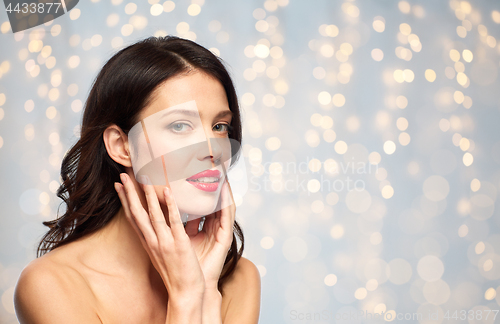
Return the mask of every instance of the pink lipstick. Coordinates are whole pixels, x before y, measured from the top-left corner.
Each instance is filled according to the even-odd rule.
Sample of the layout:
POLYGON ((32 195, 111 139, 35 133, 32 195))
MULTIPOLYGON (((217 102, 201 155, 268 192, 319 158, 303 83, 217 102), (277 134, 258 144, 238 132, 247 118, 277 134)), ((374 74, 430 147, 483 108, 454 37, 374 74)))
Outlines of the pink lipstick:
POLYGON ((212 192, 217 190, 219 185, 220 179, 220 171, 216 170, 205 170, 186 179, 186 180, 195 187, 203 191, 212 192))

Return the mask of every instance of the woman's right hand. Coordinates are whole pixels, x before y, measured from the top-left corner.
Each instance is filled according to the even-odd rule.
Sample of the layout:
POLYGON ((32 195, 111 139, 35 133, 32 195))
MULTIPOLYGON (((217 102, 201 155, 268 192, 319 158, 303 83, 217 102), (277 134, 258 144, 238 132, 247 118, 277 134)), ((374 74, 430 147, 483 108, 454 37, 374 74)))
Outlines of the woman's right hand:
POLYGON ((131 178, 123 172, 120 176, 123 184, 115 183, 115 188, 119 196, 127 218, 137 233, 155 268, 162 278, 169 295, 169 301, 173 299, 187 304, 193 299, 201 299, 205 289, 204 277, 195 251, 185 230, 176 204, 170 189, 166 187, 163 192, 168 209, 169 226, 160 207, 158 198, 152 185, 143 185, 148 207, 148 212, 144 209, 131 178))

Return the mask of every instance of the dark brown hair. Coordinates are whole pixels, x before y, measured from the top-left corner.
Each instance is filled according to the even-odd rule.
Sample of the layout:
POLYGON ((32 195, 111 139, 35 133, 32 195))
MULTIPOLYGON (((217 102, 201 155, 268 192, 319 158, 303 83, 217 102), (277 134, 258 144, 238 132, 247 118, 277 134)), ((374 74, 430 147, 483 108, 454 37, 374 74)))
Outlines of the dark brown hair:
MULTIPOLYGON (((172 36, 158 37, 151 37, 138 42, 119 51, 104 65, 94 82, 86 102, 82 121, 80 138, 63 158, 61 169, 62 183, 57 192, 57 196, 62 199, 66 207, 63 215, 57 219, 42 223, 50 228, 40 241, 37 251, 38 257, 56 248, 69 243, 103 228, 117 213, 122 206, 114 187, 114 182, 120 182, 119 174, 125 172, 125 167, 112 160, 108 154, 103 139, 103 131, 112 124, 116 124, 127 134, 133 125, 138 122, 138 116, 142 109, 147 106, 155 90, 161 83, 174 76, 196 70, 203 72, 217 79, 224 86, 230 110, 234 113, 231 123, 233 130, 228 136, 241 144, 242 137, 240 112, 234 85, 221 59, 205 48, 192 41, 172 36)), ((235 220, 233 239, 218 284, 218 289, 222 294, 222 285, 233 271, 244 249, 244 236, 241 228, 235 220), (242 244, 238 251, 235 233, 242 244)), ((239 155, 235 155, 231 162, 232 166, 239 155)))

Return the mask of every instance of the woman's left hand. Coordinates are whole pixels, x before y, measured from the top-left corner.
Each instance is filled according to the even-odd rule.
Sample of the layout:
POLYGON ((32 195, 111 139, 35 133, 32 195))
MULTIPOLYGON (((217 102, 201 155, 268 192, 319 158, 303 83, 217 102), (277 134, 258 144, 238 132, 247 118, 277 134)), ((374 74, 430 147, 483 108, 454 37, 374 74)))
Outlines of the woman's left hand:
MULTIPOLYGON (((233 236, 233 227, 235 219, 235 213, 236 209, 229 184, 226 177, 226 179, 221 190, 221 206, 226 206, 219 211, 206 216, 203 228, 200 232, 193 236, 189 236, 193 247, 196 253, 205 279, 206 289, 213 289, 217 290, 217 286, 224 264, 227 254, 232 242, 233 236)), ((199 223, 200 222, 195 220, 187 222, 186 229, 188 233, 193 231, 196 233, 199 223)))

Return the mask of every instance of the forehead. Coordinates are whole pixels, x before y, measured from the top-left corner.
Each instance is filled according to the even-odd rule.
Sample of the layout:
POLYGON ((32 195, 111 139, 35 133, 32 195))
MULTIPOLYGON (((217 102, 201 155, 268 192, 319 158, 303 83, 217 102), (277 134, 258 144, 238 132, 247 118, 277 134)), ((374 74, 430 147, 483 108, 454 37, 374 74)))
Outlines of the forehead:
POLYGON ((178 75, 171 78, 162 83, 153 91, 151 99, 148 106, 141 111, 140 118, 141 119, 171 107, 194 100, 198 109, 200 118, 214 116, 224 110, 229 110, 229 107, 225 90, 220 81, 205 73, 197 71, 192 71, 187 74, 178 75))

